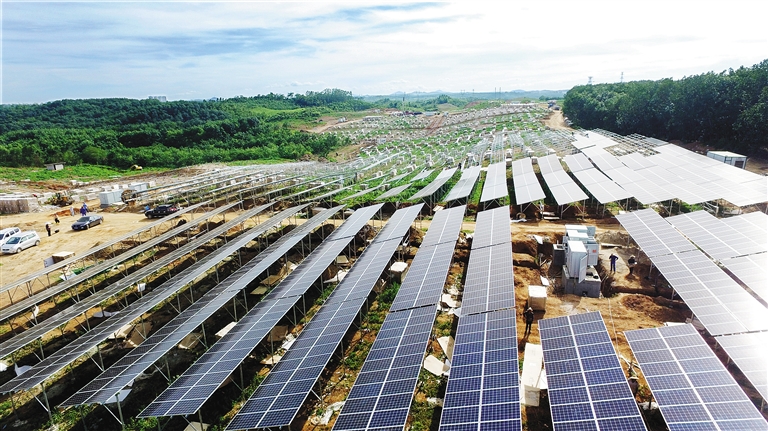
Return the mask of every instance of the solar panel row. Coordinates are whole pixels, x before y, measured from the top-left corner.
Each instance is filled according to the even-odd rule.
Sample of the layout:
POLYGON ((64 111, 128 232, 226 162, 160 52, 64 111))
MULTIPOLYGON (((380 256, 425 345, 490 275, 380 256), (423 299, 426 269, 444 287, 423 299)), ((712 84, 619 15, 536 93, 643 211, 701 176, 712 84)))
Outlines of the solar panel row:
MULTIPOLYGON (((240 203, 236 202, 216 209, 205 214, 193 221, 171 229, 152 239, 129 249, 114 258, 106 260, 91 266, 75 276, 19 301, 2 310, 2 316, 4 320, 26 311, 58 294, 62 293, 81 284, 89 278, 103 273, 120 264, 177 236, 183 236, 185 231, 195 228, 200 224, 234 207, 240 203)), ((94 296, 87 299, 87 304, 98 304, 108 295, 123 289, 120 285, 113 284, 98 292, 94 296)), ((28 338, 17 338, 9 341, 14 345, 19 345, 19 343, 30 342, 28 338)), ((54 328, 60 324, 53 324, 53 319, 50 323, 45 323, 45 328, 54 328)), ((29 295, 29 290, 21 289, 25 296, 29 295)), ((14 292, 9 294, 9 299, 13 302, 14 292)), ((75 302, 80 302, 80 297, 74 297, 75 302)), ((263 211, 272 204, 262 206, 263 211)), ((44 327, 38 327, 36 332, 42 331, 44 327)), ((8 344, 3 343, 1 349, 8 344)), ((85 307, 85 303, 79 307, 85 307)), ((43 321, 37 321, 39 325, 43 321)))
POLYGON ((462 199, 469 196, 478 180, 481 170, 480 166, 473 166, 464 170, 460 179, 449 193, 445 199, 446 202, 458 199, 462 199))
MULTIPOLYGON (((282 256, 292 247, 341 208, 336 207, 322 212, 282 237, 203 296, 143 342, 140 349, 134 349, 61 405, 65 406, 98 403, 103 404, 108 402, 125 386, 179 343, 187 335, 236 295, 254 279, 282 256)), ((292 214, 285 210, 262 225, 278 222, 292 214)), ((253 232, 248 235, 254 237, 261 233, 253 232)))
POLYGON ((659 215, 652 209, 646 209, 617 215, 616 218, 648 257, 652 258, 662 255, 687 251, 696 250, 695 246, 683 237, 659 215))
POLYGON ((485 181, 481 195, 480 202, 487 202, 508 196, 508 192, 506 180, 506 161, 502 161, 489 165, 487 169, 485 181))
POLYGON ((549 155, 538 159, 538 163, 543 177, 549 189, 558 205, 566 205, 575 202, 586 200, 588 197, 566 172, 564 171, 560 162, 556 155, 549 155))
POLYGON ((436 309, 433 305, 391 312, 386 317, 341 412, 332 429, 339 431, 404 429, 405 424, 436 314, 436 309))
POLYGON ((424 198, 429 198, 441 188, 453 175, 456 172, 457 168, 452 168, 445 170, 441 171, 438 175, 432 182, 409 198, 409 200, 414 200, 424 198))
POLYGON ((765 350, 768 345, 768 333, 763 332, 741 334, 720 336, 716 337, 717 342, 724 350, 760 394, 764 400, 768 400, 768 364, 765 359, 765 350))
POLYGON ((375 200, 381 200, 391 198, 396 196, 403 192, 411 186, 411 183, 407 183, 390 189, 378 196, 375 200))
POLYGON ((420 204, 396 212, 372 243, 361 256, 344 279, 329 297, 319 311, 305 327, 292 346, 226 428, 230 430, 277 427, 290 425, 349 328, 404 235, 421 209, 420 204))
POLYGON ((570 430, 646 430, 645 425, 618 359, 606 327, 599 312, 581 314, 538 320, 547 378, 549 401, 555 431, 570 430))
POLYGON ((436 214, 401 287, 368 355, 361 371, 334 426, 335 430, 375 430, 404 429, 411 401, 434 320, 438 300, 442 291, 465 209, 461 206, 441 211, 436 214))
POLYGON ((216 343, 164 392, 141 413, 138 417, 150 417, 184 415, 192 414, 198 411, 214 392, 284 316, 292 308, 298 303, 301 297, 350 242, 353 236, 382 205, 375 205, 358 210, 323 242, 290 274, 259 303, 244 316, 231 331, 216 343))
POLYGON ((626 331, 625 335, 664 417, 670 431, 706 430, 768 430, 768 424, 710 348, 691 324, 657 328, 626 331))
MULTIPOLYGON (((145 294, 138 300, 124 308, 118 315, 108 319, 34 366, 24 374, 11 380, 0 387, 0 394, 30 389, 48 378, 82 355, 125 325, 140 317, 144 312, 159 304, 176 293, 180 289, 237 249, 238 241, 231 245, 223 247, 200 260, 166 283, 145 294)), ((166 265, 180 256, 191 252, 208 241, 221 235, 261 211, 261 207, 257 207, 226 223, 221 225, 182 247, 174 253, 167 255, 141 270, 153 272, 162 265, 166 265)), ((68 317, 73 317, 81 313, 83 310, 68 317)))
POLYGON ((521 430, 517 345, 515 309, 493 311, 486 313, 463 315, 459 320, 456 335, 451 372, 446 391, 439 430, 446 431, 509 430, 521 430))
POLYGON ((531 158, 525 158, 513 161, 512 165, 514 189, 516 204, 520 205, 543 199, 546 196, 541 187, 532 166, 531 158))
POLYGON ((741 230, 733 228, 708 212, 702 210, 666 218, 665 220, 672 225, 709 255, 718 260, 768 251, 768 243, 759 243, 754 239, 759 237, 761 231, 758 227, 748 230, 741 230))

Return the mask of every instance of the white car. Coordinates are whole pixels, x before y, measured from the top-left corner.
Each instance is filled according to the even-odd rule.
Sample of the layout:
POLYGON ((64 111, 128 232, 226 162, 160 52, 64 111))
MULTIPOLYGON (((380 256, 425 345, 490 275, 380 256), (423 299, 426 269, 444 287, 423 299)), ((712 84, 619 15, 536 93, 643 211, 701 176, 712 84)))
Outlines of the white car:
POLYGON ((14 254, 31 247, 39 245, 40 241, 39 235, 34 231, 25 231, 12 236, 0 248, 3 254, 14 254))
POLYGON ((0 246, 6 242, 10 237, 15 235, 21 232, 21 229, 17 227, 9 227, 11 228, 7 228, 0 230, 0 246))

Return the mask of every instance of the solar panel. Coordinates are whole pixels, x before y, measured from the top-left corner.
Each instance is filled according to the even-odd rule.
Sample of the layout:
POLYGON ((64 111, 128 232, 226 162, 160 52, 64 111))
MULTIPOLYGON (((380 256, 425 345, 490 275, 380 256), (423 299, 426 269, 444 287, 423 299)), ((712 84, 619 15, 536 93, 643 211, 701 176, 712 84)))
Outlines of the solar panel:
POLYGON ((402 193, 412 185, 411 183, 407 183, 390 189, 378 196, 375 200, 381 200, 391 198, 396 196, 402 193))
POLYGON ((593 165, 585 155, 581 153, 577 153, 564 156, 564 160, 571 172, 576 172, 590 169, 594 169, 593 165))
POLYGON ((421 244, 421 248, 430 246, 446 242, 450 242, 455 243, 458 237, 463 222, 463 218, 466 208, 466 204, 452 208, 443 210, 436 212, 429 226, 427 233, 424 237, 421 244))
POLYGON ((480 202, 486 202, 502 198, 508 196, 508 192, 506 180, 506 162, 503 161, 489 165, 487 169, 485 182, 482 190, 480 202))
POLYGON ((754 241, 750 237, 731 227, 709 213, 702 210, 666 218, 666 220, 698 246, 711 257, 718 260, 768 251, 768 244, 764 243, 760 244, 754 241))
POLYGON ((540 171, 542 175, 563 170, 562 166, 557 156, 555 154, 537 158, 537 164, 539 165, 540 171))
POLYGON ((573 173, 577 178, 601 204, 613 202, 630 198, 632 195, 611 180, 602 173, 596 169, 586 169, 573 173))
POLYGON ((692 311, 712 335, 721 335, 768 329, 768 320, 765 316, 765 307, 736 283, 699 250, 657 257, 652 260, 670 284, 683 299, 692 311))
POLYGON ((478 249, 473 248, 470 255, 462 299, 462 314, 465 315, 509 308, 514 308, 514 277, 512 265, 512 251, 511 242, 504 243, 478 249))
POLYGON ((471 315, 464 315, 460 317, 457 329, 450 377, 448 381, 440 423, 439 431, 488 430, 521 430, 518 365, 515 310, 511 309, 471 315))
MULTIPOLYGON (((550 187, 550 191, 558 205, 566 205, 572 203, 586 200, 588 197, 575 182, 568 183, 553 187, 550 187)), ((547 179, 545 176, 545 182, 547 179)))
POLYGON ((247 313, 229 333, 219 340, 167 389, 141 412, 137 417, 155 417, 185 415, 196 413, 216 390, 286 314, 298 301, 299 297, 279 298, 265 298, 247 313))
POLYGON ((377 204, 357 209, 341 226, 334 230, 332 234, 327 238, 334 240, 355 235, 360 231, 365 224, 382 208, 383 204, 377 204))
POLYGON ((691 324, 627 331, 625 335, 653 394, 669 429, 673 431, 699 429, 728 430, 768 430, 768 424, 717 357, 691 324))
POLYGON ((383 183, 376 186, 368 188, 363 189, 353 194, 340 199, 342 202, 358 198, 364 196, 377 190, 383 187, 384 187, 384 183, 383 183))
POLYGON ((448 242, 425 248, 421 247, 412 264, 395 300, 389 310, 398 311, 431 304, 436 304, 440 297, 446 280, 447 272, 452 260, 455 242, 448 242))
POLYGON ((457 169, 455 168, 445 170, 441 171, 438 175, 432 182, 409 198, 409 200, 413 200, 422 198, 426 198, 430 197, 440 189, 453 175, 457 169))
POLYGON ((406 423, 411 402, 434 321, 436 310, 434 306, 428 306, 392 312, 386 317, 378 333, 364 364, 332 429, 341 431, 364 430, 380 430, 385 427, 397 427, 402 430, 406 423))
POLYGON ((396 212, 384 228, 355 263, 348 274, 328 298, 323 306, 299 335, 291 348, 262 383, 227 427, 231 430, 261 427, 277 427, 290 425, 309 393, 360 310, 398 245, 400 240, 406 233, 421 207, 417 205, 396 212))
POLYGON ((680 234, 659 215, 652 209, 645 209, 643 210, 617 215, 617 219, 627 231, 633 239, 640 247, 646 255, 652 258, 661 255, 693 250, 697 248, 680 234))
POLYGON ((472 241, 472 249, 474 249, 511 242, 511 237, 509 211, 509 207, 500 207, 491 210, 483 211, 477 213, 476 226, 472 241))
POLYGON ((761 253, 752 255, 723 260, 721 264, 733 274, 743 283, 764 300, 768 302, 768 283, 765 282, 768 280, 768 253, 761 253))
MULTIPOLYGON (((97 403, 106 404, 126 385, 180 342, 188 334, 235 296, 257 276, 265 270, 310 232, 342 208, 336 207, 323 211, 282 237, 203 296, 143 342, 140 349, 135 349, 119 360, 107 370, 63 403, 62 406, 66 406, 97 403)), ((272 224, 286 218, 301 208, 285 210, 260 226, 272 224)), ((254 237, 260 233, 254 232, 248 235, 254 237)))
POLYGON ((629 168, 635 171, 641 170, 656 165, 651 161, 646 158, 646 157, 639 153, 631 153, 626 155, 617 157, 619 161, 620 161, 629 168))
MULTIPOLYGON (((239 204, 239 201, 216 209, 205 214, 191 222, 171 229, 120 254, 113 258, 104 260, 89 267, 79 274, 69 279, 54 285, 14 303, 2 310, 3 318, 7 319, 21 313, 25 312, 44 301, 81 284, 89 278, 101 274, 122 263, 175 237, 182 235, 187 231, 196 227, 217 215, 223 213, 239 204)), ((112 293, 115 289, 122 290, 119 286, 113 284, 99 291, 94 297, 85 300, 90 304, 97 304, 102 301, 94 299, 112 293)), ((42 321, 42 315, 37 324, 39 325, 44 322, 49 331, 63 323, 53 324, 59 319, 42 321)), ((15 337, 11 340, 15 346, 29 339, 15 337)), ((261 211, 268 209, 273 204, 267 204, 260 207, 261 211)), ((93 254, 90 250, 80 257, 80 259, 93 254)), ((24 295, 30 295, 29 290, 23 288, 24 295)), ((14 302, 13 294, 9 292, 9 299, 14 302)), ((37 332, 41 331, 43 327, 36 327, 37 332)), ((20 347, 36 338, 35 336, 20 347)), ((97 250, 103 250, 100 246, 97 250)), ((1 346, 7 346, 4 342, 1 346)))
MULTIPOLYGON (((167 299, 188 283, 192 281, 214 266, 224 258, 242 246, 239 242, 235 241, 201 259, 164 284, 145 294, 141 298, 122 309, 118 315, 106 320, 74 341, 43 360, 26 373, 11 380, 0 387, 0 393, 6 393, 29 389, 39 384, 77 358, 85 354, 92 348, 125 325, 140 317, 143 313, 167 299)), ((189 253, 206 242, 226 232, 262 210, 255 208, 226 223, 219 226, 180 248, 174 252, 159 259, 138 271, 156 272, 159 266, 168 264, 183 254, 189 253)), ((87 309, 78 309, 87 301, 82 301, 73 308, 78 312, 65 315, 72 319, 87 309)))
POLYGON ((725 351, 764 399, 768 399, 768 365, 765 360, 764 350, 768 344, 768 333, 764 332, 758 332, 715 337, 717 342, 725 351))
POLYGON ((538 320, 548 387, 549 400, 554 430, 592 429, 597 430, 646 430, 643 420, 618 359, 606 327, 599 312, 581 314, 538 320))
POLYGON ((445 199, 446 202, 458 199, 462 199, 469 196, 478 180, 481 170, 480 166, 473 166, 463 171, 460 179, 445 199))
POLYGON ((768 244, 768 215, 758 211, 753 212, 731 217, 721 219, 722 223, 737 230, 742 233, 754 239, 754 241, 760 244, 768 244))
POLYGON ((418 173, 412 180, 412 182, 416 182, 426 178, 430 176, 434 171, 432 170, 425 169, 418 173))
POLYGON ((516 204, 520 205, 546 198, 546 196, 533 170, 530 158, 518 159, 512 163, 514 189, 516 204))

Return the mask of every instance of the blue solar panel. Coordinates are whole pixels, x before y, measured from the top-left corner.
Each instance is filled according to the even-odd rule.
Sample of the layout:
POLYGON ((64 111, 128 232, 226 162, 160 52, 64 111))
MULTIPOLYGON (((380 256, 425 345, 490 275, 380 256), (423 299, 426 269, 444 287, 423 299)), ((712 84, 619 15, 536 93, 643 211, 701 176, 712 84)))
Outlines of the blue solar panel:
POLYGON ((611 430, 646 430, 643 421, 599 312, 581 314, 540 320, 539 327, 550 398, 550 407, 555 431, 578 429, 611 430))
POLYGON ((665 327, 630 331, 625 332, 626 337, 670 430, 708 429, 719 430, 768 430, 768 424, 692 324, 665 327))
POLYGON ((500 310, 486 313, 461 316, 459 320, 454 348, 452 367, 446 392, 440 425, 440 431, 452 430, 505 429, 521 430, 517 353, 515 310, 500 310))
POLYGON ((333 430, 379 430, 383 425, 404 427, 405 423, 436 313, 436 308, 428 306, 390 313, 385 320, 339 416, 334 425, 333 430), (407 333, 415 337, 406 337, 407 333))

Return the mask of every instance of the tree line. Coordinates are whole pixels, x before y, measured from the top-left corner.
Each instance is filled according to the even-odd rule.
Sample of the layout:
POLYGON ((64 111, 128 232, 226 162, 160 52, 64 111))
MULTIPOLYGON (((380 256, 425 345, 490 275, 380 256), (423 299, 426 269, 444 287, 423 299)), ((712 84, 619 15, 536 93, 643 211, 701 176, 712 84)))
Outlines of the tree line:
POLYGON ((768 157, 768 59, 756 65, 717 73, 712 72, 686 77, 679 80, 667 79, 621 83, 576 86, 567 92, 562 105, 563 111, 575 125, 587 129, 600 128, 624 135, 635 133, 666 140, 698 141, 716 146, 720 149, 736 151, 754 156, 768 157))
POLYGON ((178 167, 202 163, 262 159, 298 159, 311 155, 325 157, 333 149, 348 144, 347 140, 330 134, 320 135, 303 132, 289 126, 295 120, 302 122, 316 121, 321 115, 340 110, 362 110, 372 106, 344 90, 330 89, 319 92, 308 92, 303 95, 290 94, 286 96, 274 94, 197 102, 189 101, 161 102, 156 100, 112 99, 61 100, 42 104, 0 106, 0 166, 23 167, 40 166, 45 163, 62 161, 69 164, 90 163, 126 168, 134 164, 157 167, 178 167))

